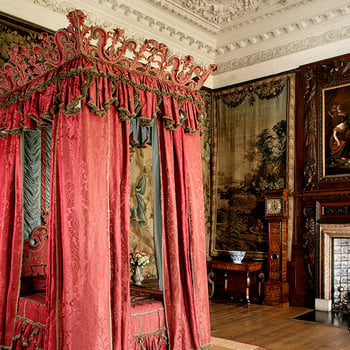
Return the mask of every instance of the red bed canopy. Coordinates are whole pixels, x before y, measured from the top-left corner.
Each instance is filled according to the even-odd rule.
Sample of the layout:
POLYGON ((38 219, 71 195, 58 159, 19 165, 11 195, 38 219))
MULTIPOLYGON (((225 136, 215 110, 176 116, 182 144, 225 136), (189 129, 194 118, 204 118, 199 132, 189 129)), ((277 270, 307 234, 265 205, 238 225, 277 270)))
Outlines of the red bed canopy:
POLYGON ((0 71, 0 337, 0 349, 12 349, 20 286, 23 239, 21 136, 26 129, 43 129, 48 125, 52 126, 49 221, 48 225, 49 249, 46 299, 47 313, 44 349, 119 349, 128 350, 133 348, 130 326, 129 255, 130 196, 129 179, 129 120, 139 117, 143 125, 149 125, 157 117, 160 154, 163 233, 163 267, 164 293, 169 349, 207 349, 210 342, 210 330, 206 270, 205 238, 199 131, 204 110, 204 104, 198 91, 214 66, 204 69, 194 64, 191 56, 181 59, 170 55, 166 46, 153 40, 147 40, 142 44, 126 39, 121 30, 107 32, 101 28, 85 26, 83 13, 77 10, 68 14, 70 25, 53 36, 46 35, 30 54, 25 48, 16 48, 10 52, 10 61, 0 71))

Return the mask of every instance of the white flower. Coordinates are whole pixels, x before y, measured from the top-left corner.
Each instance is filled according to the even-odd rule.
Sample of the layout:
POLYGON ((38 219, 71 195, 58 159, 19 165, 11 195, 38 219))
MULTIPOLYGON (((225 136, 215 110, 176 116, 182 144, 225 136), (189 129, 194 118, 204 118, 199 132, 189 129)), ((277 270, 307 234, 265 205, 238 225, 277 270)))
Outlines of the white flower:
POLYGON ((133 266, 146 266, 150 261, 150 256, 146 253, 141 250, 137 250, 134 252, 130 252, 130 265, 133 266))

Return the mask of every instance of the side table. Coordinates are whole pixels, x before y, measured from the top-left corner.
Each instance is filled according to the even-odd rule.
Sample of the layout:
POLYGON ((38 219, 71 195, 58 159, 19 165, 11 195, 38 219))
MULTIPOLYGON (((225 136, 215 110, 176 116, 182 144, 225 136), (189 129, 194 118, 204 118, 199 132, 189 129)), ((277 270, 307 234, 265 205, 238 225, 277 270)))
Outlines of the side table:
POLYGON ((214 295, 215 285, 214 281, 212 279, 215 275, 214 270, 221 270, 225 271, 224 276, 225 280, 224 283, 225 293, 227 293, 227 286, 228 280, 227 278, 228 272, 242 272, 246 274, 246 278, 245 295, 248 309, 250 305, 250 273, 260 271, 259 276, 260 279, 258 287, 259 294, 259 298, 261 298, 261 285, 264 280, 263 266, 264 262, 262 261, 249 261, 243 262, 239 264, 227 261, 210 261, 208 267, 210 272, 208 274, 208 281, 212 287, 210 295, 210 299, 214 295))

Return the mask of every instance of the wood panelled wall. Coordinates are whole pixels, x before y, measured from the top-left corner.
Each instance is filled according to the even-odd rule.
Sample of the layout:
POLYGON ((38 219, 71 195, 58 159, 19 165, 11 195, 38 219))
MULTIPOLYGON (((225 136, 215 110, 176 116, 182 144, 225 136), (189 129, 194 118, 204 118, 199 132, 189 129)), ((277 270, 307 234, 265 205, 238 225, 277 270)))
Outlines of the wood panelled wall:
MULTIPOLYGON (((314 307, 315 298, 320 297, 321 283, 319 273, 321 256, 319 252, 320 238, 320 224, 350 223, 350 151, 343 162, 348 161, 349 170, 344 169, 334 174, 325 171, 326 156, 330 159, 329 154, 329 135, 325 135, 327 112, 323 103, 326 90, 336 91, 340 86, 349 89, 346 114, 350 118, 350 54, 302 66, 296 70, 296 84, 295 88, 296 104, 295 129, 295 189, 290 200, 294 200, 295 211, 292 250, 292 257, 288 264, 287 276, 289 288, 290 305, 299 306, 314 307)), ((213 111, 208 107, 209 121, 213 118, 213 111)), ((350 119, 348 139, 350 149, 350 119)), ((207 198, 210 202, 213 198, 207 198)), ((209 219, 208 224, 212 224, 209 219)))
MULTIPOLYGON (((292 260, 288 267, 288 279, 290 286, 290 299, 291 305, 302 306, 313 306, 315 297, 320 297, 319 263, 320 223, 350 223, 350 171, 336 171, 335 174, 325 171, 326 158, 327 154, 326 150, 329 140, 325 134, 326 126, 327 111, 324 107, 324 96, 326 89, 333 89, 350 84, 350 54, 303 66, 297 70, 296 91, 296 133, 295 137, 296 145, 296 180, 294 197, 295 201, 295 228, 293 242, 292 260)), ((344 111, 350 116, 350 110, 344 111)))

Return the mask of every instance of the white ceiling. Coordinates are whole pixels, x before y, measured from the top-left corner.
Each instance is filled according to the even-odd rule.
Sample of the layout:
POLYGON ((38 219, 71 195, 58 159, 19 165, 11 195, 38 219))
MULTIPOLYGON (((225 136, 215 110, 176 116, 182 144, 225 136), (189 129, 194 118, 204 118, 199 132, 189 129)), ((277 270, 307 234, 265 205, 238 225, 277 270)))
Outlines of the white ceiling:
POLYGON ((53 30, 68 26, 66 14, 76 8, 81 9, 87 16, 87 25, 98 25, 108 29, 119 27, 125 30, 127 36, 140 40, 152 38, 169 46, 173 53, 182 56, 189 54, 195 57, 197 63, 208 65, 213 63, 218 65, 218 71, 210 76, 205 85, 211 88, 218 88, 294 69, 304 64, 343 54, 350 53, 350 0, 164 0, 1 0, 1 11, 53 30))

